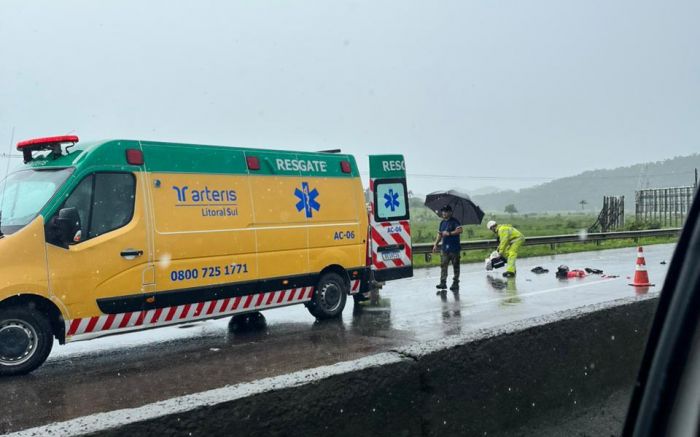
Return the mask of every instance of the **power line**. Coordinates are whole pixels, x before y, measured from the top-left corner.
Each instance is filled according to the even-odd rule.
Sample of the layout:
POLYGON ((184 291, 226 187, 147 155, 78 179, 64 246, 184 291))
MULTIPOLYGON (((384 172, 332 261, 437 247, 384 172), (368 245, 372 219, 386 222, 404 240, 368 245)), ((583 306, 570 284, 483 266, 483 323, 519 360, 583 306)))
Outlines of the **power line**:
POLYGON ((408 173, 408 176, 416 178, 443 179, 477 179, 500 180, 547 180, 556 179, 553 177, 549 177, 511 176, 477 176, 455 175, 438 175, 428 174, 412 173, 408 173))
MULTIPOLYGON (((629 179, 638 178, 638 175, 604 176, 531 176, 485 176, 463 175, 435 174, 413 173, 407 173, 407 177, 422 179, 462 179, 485 180, 534 180, 551 181, 557 179, 566 179, 570 178, 581 179, 629 179)), ((692 174, 695 173, 692 170, 688 171, 657 174, 647 174, 644 178, 649 178, 667 176, 692 174)), ((367 175, 367 171, 360 174, 367 175)))
MULTIPOLYGON (((407 176, 413 178, 438 179, 487 179, 502 180, 506 179, 513 180, 550 180, 556 178, 544 177, 532 177, 524 176, 520 177, 506 176, 484 176, 462 175, 431 174, 413 173, 407 173, 407 176)), ((363 175, 368 175, 368 172, 359 172, 363 175)))

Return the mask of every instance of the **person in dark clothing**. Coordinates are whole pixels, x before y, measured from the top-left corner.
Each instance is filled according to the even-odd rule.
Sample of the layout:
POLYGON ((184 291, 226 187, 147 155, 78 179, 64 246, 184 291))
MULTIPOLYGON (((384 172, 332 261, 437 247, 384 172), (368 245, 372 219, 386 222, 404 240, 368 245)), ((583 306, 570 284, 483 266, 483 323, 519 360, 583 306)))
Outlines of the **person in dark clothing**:
POLYGON ((448 272, 448 265, 452 263, 453 269, 453 282, 450 288, 453 291, 459 291, 460 259, 460 235, 462 232, 462 227, 460 222, 452 216, 453 212, 451 206, 446 206, 441 209, 441 214, 443 218, 440 224, 438 233, 433 248, 433 252, 437 252, 438 248, 438 244, 442 241, 441 254, 441 270, 440 283, 435 287, 442 291, 447 288, 446 283, 448 272))

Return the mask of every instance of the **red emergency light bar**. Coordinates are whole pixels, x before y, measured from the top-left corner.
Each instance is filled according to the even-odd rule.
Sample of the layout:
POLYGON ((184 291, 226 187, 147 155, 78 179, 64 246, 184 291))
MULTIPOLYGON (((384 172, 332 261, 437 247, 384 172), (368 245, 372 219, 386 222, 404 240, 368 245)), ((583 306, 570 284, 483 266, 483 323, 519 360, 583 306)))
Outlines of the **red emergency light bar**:
POLYGON ((77 143, 79 140, 78 136, 72 135, 68 135, 64 136, 59 136, 39 138, 22 141, 17 143, 17 150, 20 151, 26 147, 37 146, 45 146, 54 144, 69 143, 77 143))
POLYGON ((78 136, 72 135, 66 135, 64 136, 57 136, 32 139, 18 142, 16 147, 18 151, 22 151, 25 163, 31 161, 33 151, 51 150, 55 156, 61 156, 61 144, 68 143, 76 144, 79 140, 78 136))

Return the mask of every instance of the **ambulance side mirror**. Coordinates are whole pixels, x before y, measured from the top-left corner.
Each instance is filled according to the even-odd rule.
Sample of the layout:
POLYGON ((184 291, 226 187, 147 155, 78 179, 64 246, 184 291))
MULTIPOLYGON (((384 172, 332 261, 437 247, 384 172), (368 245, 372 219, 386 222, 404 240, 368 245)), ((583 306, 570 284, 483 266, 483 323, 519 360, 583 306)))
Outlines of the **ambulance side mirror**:
POLYGON ((58 230, 58 235, 63 246, 67 247, 71 244, 79 243, 81 239, 81 221, 77 210, 74 206, 70 208, 64 208, 59 211, 55 223, 58 230))

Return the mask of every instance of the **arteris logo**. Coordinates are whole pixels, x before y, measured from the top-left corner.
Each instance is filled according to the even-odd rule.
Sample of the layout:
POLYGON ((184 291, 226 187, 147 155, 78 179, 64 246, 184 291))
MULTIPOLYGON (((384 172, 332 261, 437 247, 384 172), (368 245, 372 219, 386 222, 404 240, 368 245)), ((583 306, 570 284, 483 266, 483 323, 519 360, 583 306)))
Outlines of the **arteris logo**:
POLYGON ((312 218, 313 210, 319 211, 321 206, 316 199, 319 195, 319 193, 316 188, 310 190, 308 182, 302 182, 302 189, 296 188, 294 193, 297 198, 299 198, 299 201, 296 205, 297 211, 301 211, 304 210, 307 218, 312 218))
POLYGON ((202 217, 238 217, 237 194, 236 190, 230 189, 210 189, 207 185, 202 189, 192 189, 188 186, 171 186, 177 195, 177 202, 176 207, 200 207, 202 217))
POLYGON ((210 189, 206 186, 202 189, 196 189, 190 190, 190 186, 173 186, 172 188, 177 192, 177 200, 184 203, 191 202, 195 203, 214 202, 237 202, 237 194, 235 190, 227 189, 210 189))

